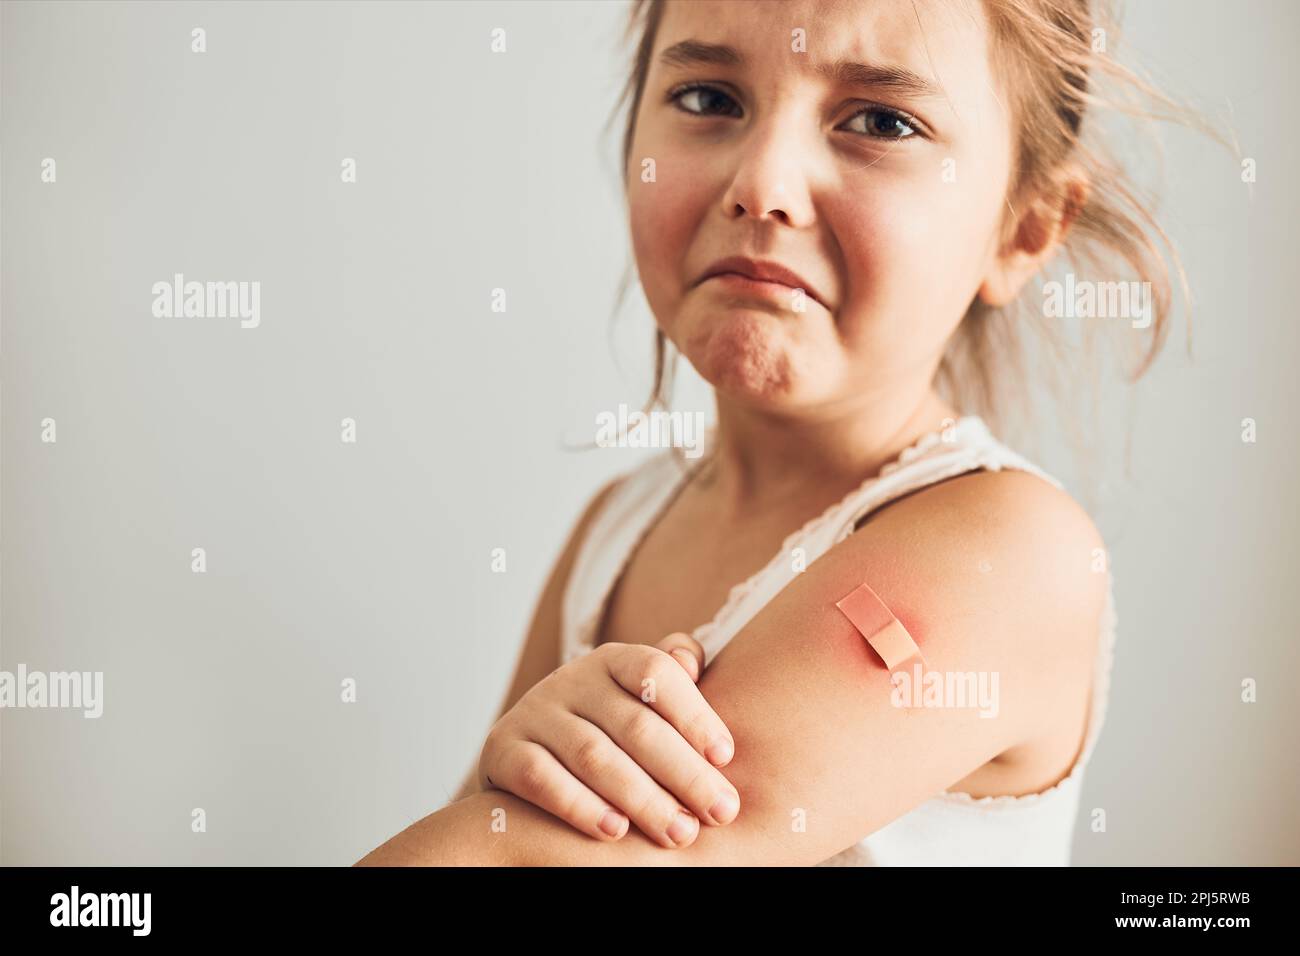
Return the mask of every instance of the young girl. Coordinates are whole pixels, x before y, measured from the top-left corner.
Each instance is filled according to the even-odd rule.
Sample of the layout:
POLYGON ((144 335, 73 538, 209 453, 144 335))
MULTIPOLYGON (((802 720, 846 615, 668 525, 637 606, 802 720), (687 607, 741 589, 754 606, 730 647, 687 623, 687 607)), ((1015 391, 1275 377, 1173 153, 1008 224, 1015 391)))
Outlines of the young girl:
POLYGON ((623 154, 635 264, 659 329, 658 395, 670 342, 715 389, 717 421, 698 460, 668 449, 597 494, 576 527, 545 588, 505 706, 462 798, 390 839, 363 863, 914 865, 918 864, 1067 864, 1083 774, 1105 716, 1115 619, 1106 548, 1091 520, 1054 479, 1000 443, 981 414, 1005 374, 1000 355, 1024 321, 1009 306, 1044 307, 1031 281, 1062 250, 1091 261, 1108 252, 1154 289, 1148 363, 1168 331, 1168 277, 1153 244, 1161 233, 1085 139, 1100 79, 1132 80, 1106 53, 1105 19, 1093 0, 891 0, 694 3, 641 0, 632 13, 639 35, 623 154), (865 583, 912 638, 924 659, 925 698, 900 698, 910 676, 892 672, 837 603, 865 583))

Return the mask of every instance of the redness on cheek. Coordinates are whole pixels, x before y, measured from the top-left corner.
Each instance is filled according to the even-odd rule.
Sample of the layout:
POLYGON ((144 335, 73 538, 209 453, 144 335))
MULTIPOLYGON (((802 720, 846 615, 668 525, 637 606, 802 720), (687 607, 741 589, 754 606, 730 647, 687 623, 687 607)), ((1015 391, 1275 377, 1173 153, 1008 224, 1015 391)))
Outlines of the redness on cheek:
POLYGON ((630 183, 629 204, 630 231, 637 274, 651 311, 671 336, 675 316, 680 308, 690 278, 683 266, 691 240, 691 218, 682 206, 683 198, 660 183, 638 183, 630 183))

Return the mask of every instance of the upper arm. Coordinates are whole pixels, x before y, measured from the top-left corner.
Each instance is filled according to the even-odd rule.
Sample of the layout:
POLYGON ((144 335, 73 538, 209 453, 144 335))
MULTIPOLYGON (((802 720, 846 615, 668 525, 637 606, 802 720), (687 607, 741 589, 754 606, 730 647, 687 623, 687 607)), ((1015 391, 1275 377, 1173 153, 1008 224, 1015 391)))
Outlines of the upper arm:
POLYGON ((479 793, 433 815, 370 856, 368 862, 503 862, 533 865, 811 865, 823 861, 960 780, 1001 752, 1031 737, 1090 668, 1105 594, 1105 576, 1093 572, 1094 551, 1102 541, 1085 513, 1064 493, 1024 472, 979 473, 943 482, 889 509, 811 564, 736 634, 708 667, 697 686, 734 736, 736 752, 725 773, 741 794, 741 814, 726 827, 703 827, 691 846, 669 851, 633 829, 619 842, 598 842, 509 793, 479 793), (998 715, 981 718, 977 709, 895 708, 885 666, 835 603, 865 581, 916 639, 931 672, 998 674, 998 715), (488 825, 504 811, 510 818, 508 833, 488 825))
POLYGON ((706 828, 684 853, 719 853, 733 862, 811 864, 824 860, 955 783, 1012 746, 1033 738, 1091 666, 1106 580, 1091 569, 1100 538, 1086 514, 1063 492, 1024 472, 979 473, 943 483, 888 511, 816 560, 734 637, 706 671, 699 689, 735 736, 736 754, 726 774, 741 793, 742 814, 726 828, 706 828), (834 604, 861 583, 869 584, 913 636, 927 661, 926 675, 985 675, 998 692, 996 716, 984 717, 977 708, 899 708, 891 703, 889 675, 880 659, 834 604))
POLYGON ((498 719, 513 707, 526 692, 560 665, 561 649, 560 644, 562 600, 577 553, 592 521, 621 479, 616 478, 604 486, 590 501, 572 530, 546 581, 536 606, 505 698, 497 715, 498 719))

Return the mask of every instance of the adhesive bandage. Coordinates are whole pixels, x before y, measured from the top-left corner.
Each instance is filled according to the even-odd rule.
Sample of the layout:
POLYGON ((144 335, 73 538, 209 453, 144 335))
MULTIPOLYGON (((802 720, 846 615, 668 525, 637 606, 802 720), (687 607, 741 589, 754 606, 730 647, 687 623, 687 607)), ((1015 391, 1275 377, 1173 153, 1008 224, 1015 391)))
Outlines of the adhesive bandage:
POLYGON ((881 658, 888 670, 908 669, 917 664, 924 665, 925 661, 917 645, 902 624, 869 586, 863 583, 835 604, 881 658))

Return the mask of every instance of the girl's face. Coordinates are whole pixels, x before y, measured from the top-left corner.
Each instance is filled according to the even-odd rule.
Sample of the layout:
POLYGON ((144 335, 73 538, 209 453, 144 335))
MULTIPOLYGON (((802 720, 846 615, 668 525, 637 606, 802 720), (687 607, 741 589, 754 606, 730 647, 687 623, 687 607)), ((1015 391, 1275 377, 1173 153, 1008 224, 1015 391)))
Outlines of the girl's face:
POLYGON ((827 409, 909 389, 923 395, 946 342, 997 261, 997 237, 1010 173, 1012 126, 994 84, 983 12, 979 3, 880 0, 795 0, 779 3, 731 1, 666 4, 634 130, 626 181, 633 243, 640 278, 659 327, 721 396, 773 411, 827 409), (778 263, 799 276, 782 284, 725 277, 700 280, 721 259, 737 256, 778 263))

